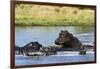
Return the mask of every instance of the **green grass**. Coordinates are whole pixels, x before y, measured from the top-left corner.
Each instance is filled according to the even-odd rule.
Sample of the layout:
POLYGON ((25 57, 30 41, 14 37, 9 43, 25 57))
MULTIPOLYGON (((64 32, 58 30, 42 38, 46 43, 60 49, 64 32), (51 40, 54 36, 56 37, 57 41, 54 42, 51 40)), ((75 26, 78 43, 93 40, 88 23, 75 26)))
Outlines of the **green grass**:
POLYGON ((94 24, 94 10, 90 8, 85 8, 81 9, 78 7, 73 7, 65 6, 61 7, 55 6, 39 5, 35 5, 23 4, 17 4, 15 10, 15 25, 18 26, 64 26, 68 25, 73 26, 71 25, 76 26, 93 26, 94 24))

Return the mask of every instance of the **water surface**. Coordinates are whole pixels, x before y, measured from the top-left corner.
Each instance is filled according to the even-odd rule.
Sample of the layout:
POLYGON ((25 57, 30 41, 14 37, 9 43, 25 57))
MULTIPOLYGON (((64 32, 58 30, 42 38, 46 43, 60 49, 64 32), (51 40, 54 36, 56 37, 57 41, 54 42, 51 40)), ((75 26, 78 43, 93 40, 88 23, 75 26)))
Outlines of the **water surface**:
MULTIPOLYGON (((59 36, 59 32, 62 30, 68 30, 70 32, 76 37, 84 44, 93 44, 94 40, 94 28, 92 27, 87 27, 71 26, 66 26, 68 27, 64 26, 50 27, 38 27, 34 26, 36 27, 32 26, 34 27, 15 27, 15 45, 21 46, 21 47, 32 41, 35 42, 33 41, 38 41, 40 43, 44 46, 50 46, 55 45, 54 43, 55 39, 59 36)), ((18 65, 24 65, 39 64, 45 64, 58 63, 62 63, 66 62, 64 63, 77 62, 90 61, 94 61, 94 53, 92 52, 88 53, 86 55, 72 54, 60 54, 58 53, 57 55, 45 56, 32 56, 28 57, 30 56, 15 55, 15 64, 18 65)))
POLYGON ((23 46, 29 42, 33 41, 37 41, 43 45, 45 46, 54 45, 54 43, 55 39, 59 36, 59 32, 62 30, 68 30, 70 32, 79 39, 82 43, 86 43, 91 44, 94 40, 94 36, 93 38, 94 34, 94 30, 93 27, 81 27, 77 26, 75 27, 71 26, 65 27, 67 26, 62 27, 64 26, 60 27, 62 26, 58 27, 36 27, 32 26, 34 27, 15 27, 15 44, 21 46, 23 46))

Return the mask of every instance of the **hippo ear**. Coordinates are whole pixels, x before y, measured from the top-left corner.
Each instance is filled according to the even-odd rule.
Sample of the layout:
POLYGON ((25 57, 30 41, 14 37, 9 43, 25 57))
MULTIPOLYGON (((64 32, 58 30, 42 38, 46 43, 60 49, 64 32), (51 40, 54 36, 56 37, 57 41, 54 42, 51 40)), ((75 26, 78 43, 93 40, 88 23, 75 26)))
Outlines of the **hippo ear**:
POLYGON ((72 33, 68 34, 71 36, 69 37, 73 37, 73 34, 72 33))
POLYGON ((65 32, 68 32, 66 29, 65 32))
POLYGON ((35 43, 38 44, 39 44, 37 40, 35 43))
POLYGON ((63 32, 63 30, 60 31, 63 32))

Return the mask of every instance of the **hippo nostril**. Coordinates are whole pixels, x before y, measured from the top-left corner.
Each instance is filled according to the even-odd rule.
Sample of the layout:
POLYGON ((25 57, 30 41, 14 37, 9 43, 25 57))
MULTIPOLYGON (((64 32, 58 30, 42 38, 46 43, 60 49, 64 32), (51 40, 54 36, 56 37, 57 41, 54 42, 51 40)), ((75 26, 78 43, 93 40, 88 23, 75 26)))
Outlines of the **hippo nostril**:
POLYGON ((56 45, 59 45, 59 43, 57 39, 55 42, 56 45))

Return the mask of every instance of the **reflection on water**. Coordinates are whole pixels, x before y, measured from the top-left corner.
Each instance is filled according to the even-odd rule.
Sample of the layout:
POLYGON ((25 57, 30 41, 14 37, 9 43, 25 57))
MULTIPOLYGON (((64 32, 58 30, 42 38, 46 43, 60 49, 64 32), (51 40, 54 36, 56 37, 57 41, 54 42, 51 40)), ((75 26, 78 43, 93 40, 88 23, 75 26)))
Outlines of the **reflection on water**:
POLYGON ((77 26, 75 27, 71 26, 65 27, 67 26, 61 27, 62 26, 58 27, 36 27, 32 26, 34 27, 15 27, 15 44, 21 46, 23 46, 29 42, 33 41, 37 41, 43 45, 45 46, 54 45, 54 42, 56 38, 57 38, 60 31, 63 30, 67 30, 73 34, 73 35, 77 37, 84 43, 92 43, 94 40, 94 36, 93 38, 94 34, 94 30, 93 27, 81 27, 77 26))
MULTIPOLYGON (((56 27, 36 27, 32 26, 34 27, 15 27, 15 44, 20 46, 24 46, 26 44, 31 41, 38 41, 40 43, 44 46, 54 45, 54 42, 56 38, 57 38, 60 31, 63 30, 67 30, 73 34, 75 36, 83 43, 86 44, 84 43, 89 44, 93 44, 94 40, 94 28, 92 27, 83 27, 75 26, 77 27, 72 26, 62 27, 64 26, 56 27)), ((72 54, 64 54, 62 55, 60 54, 48 56, 29 56, 15 55, 15 64, 18 65, 24 65, 39 64, 44 64, 57 63, 61 63, 68 62, 66 63, 73 62, 77 62, 90 61, 94 61, 94 53, 87 53, 86 55, 72 54)))

